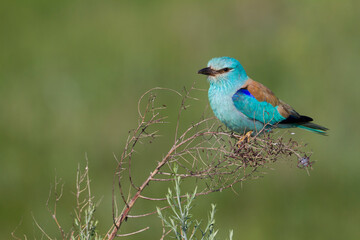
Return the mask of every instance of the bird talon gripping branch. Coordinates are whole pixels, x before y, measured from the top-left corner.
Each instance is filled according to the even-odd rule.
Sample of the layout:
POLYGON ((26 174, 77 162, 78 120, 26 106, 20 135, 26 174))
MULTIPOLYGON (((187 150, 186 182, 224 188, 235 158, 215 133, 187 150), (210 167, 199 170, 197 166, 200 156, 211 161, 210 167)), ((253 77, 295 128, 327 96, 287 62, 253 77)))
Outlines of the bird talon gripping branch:
POLYGON ((237 143, 236 144, 239 148, 243 142, 249 143, 247 142, 249 142, 251 138, 251 133, 252 135, 253 131, 248 131, 247 133, 240 137, 237 143))

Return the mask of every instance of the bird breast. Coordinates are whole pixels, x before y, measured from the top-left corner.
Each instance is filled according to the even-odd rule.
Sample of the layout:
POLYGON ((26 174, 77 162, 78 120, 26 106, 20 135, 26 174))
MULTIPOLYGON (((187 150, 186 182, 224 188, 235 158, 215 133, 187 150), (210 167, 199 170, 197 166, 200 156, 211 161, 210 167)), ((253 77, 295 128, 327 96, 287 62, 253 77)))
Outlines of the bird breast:
POLYGON ((233 102, 232 97, 235 92, 226 92, 219 90, 209 88, 209 94, 208 92, 210 105, 216 117, 222 122, 230 128, 232 129, 236 128, 239 124, 241 119, 246 116, 241 113, 241 112, 237 110, 233 102))

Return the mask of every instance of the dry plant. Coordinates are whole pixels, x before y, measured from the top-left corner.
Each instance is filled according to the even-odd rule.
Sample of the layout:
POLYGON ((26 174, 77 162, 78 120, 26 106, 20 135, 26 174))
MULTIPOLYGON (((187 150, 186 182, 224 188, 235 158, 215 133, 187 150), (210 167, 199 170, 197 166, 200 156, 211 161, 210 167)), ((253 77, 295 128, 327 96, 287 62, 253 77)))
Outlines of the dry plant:
MULTIPOLYGON (((76 183, 76 206, 74 210, 74 225, 69 231, 65 231, 59 222, 57 215, 57 205, 62 195, 63 184, 55 177, 55 182, 46 205, 59 230, 62 239, 105 239, 111 240, 117 237, 126 237, 146 231, 149 227, 142 228, 134 232, 124 233, 120 230, 126 220, 147 217, 172 207, 167 205, 168 197, 147 196, 143 193, 149 188, 155 188, 158 184, 178 179, 183 181, 190 180, 196 180, 197 190, 193 197, 222 191, 226 189, 233 189, 236 184, 262 176, 265 168, 270 168, 271 164, 281 159, 295 159, 298 167, 307 170, 313 166, 308 154, 303 151, 305 145, 284 137, 289 131, 273 133, 264 130, 259 134, 248 141, 237 142, 242 138, 240 134, 224 130, 221 123, 213 117, 206 117, 205 112, 197 122, 189 124, 186 128, 181 121, 183 114, 189 108, 188 101, 194 98, 190 94, 196 89, 193 85, 189 90, 184 89, 182 93, 170 89, 156 88, 147 91, 140 99, 138 103, 139 122, 136 128, 130 132, 121 155, 116 157, 117 165, 114 176, 112 205, 113 209, 113 224, 103 238, 95 230, 97 223, 94 218, 94 214, 96 207, 90 189, 90 182, 87 164, 83 172, 78 168, 76 183), (159 130, 161 125, 165 124, 168 117, 165 113, 166 106, 158 103, 156 91, 171 91, 181 98, 180 108, 177 115, 176 126, 171 137, 167 131, 166 137, 171 139, 170 146, 162 158, 158 159, 150 173, 141 180, 134 181, 134 172, 144 167, 144 162, 135 156, 140 146, 150 144, 159 137, 159 130), (154 211, 136 215, 130 215, 131 210, 140 199, 147 201, 156 201, 158 206, 154 211), (178 166, 175 172, 174 165, 178 166), (120 196, 120 202, 116 196, 120 196), (118 212, 119 206, 122 212, 118 212), (137 185, 136 181, 142 183, 137 185)), ((34 218, 34 222, 46 239, 55 239, 45 232, 34 218)), ((165 231, 164 221, 162 221, 163 232, 160 239, 164 239, 170 231, 165 231)), ((175 196, 186 201, 187 195, 175 196)), ((19 239, 14 232, 12 237, 19 239)))
POLYGON ((139 199, 154 201, 159 201, 160 210, 167 208, 162 202, 168 199, 144 195, 144 190, 157 183, 171 181, 174 176, 184 179, 196 179, 198 186, 196 196, 205 195, 234 187, 235 184, 261 176, 263 168, 268 168, 271 164, 282 158, 287 158, 294 156, 298 162, 298 166, 307 169, 312 167, 309 158, 302 150, 304 146, 292 139, 285 140, 285 136, 264 131, 250 140, 237 143, 242 135, 224 130, 215 118, 202 116, 200 120, 191 124, 181 132, 184 127, 180 125, 183 112, 189 108, 188 100, 192 99, 191 94, 195 89, 193 85, 189 90, 184 89, 182 93, 169 89, 155 88, 145 93, 140 99, 138 105, 139 120, 137 128, 130 132, 123 151, 119 158, 115 157, 118 164, 114 177, 113 196, 113 225, 104 238, 110 239, 127 236, 145 231, 149 227, 130 233, 120 234, 120 229, 127 219, 144 217, 157 213, 155 211, 138 215, 130 215, 130 212, 139 199), (158 136, 158 125, 166 123, 167 116, 162 114, 166 106, 157 103, 157 98, 155 92, 161 90, 172 91, 181 97, 181 106, 178 115, 172 143, 168 150, 155 166, 148 176, 143 180, 142 184, 136 185, 133 178, 134 168, 142 166, 141 161, 135 158, 135 154, 140 144, 153 142, 158 136), (116 199, 117 190, 121 198, 123 207, 120 214, 117 210, 119 204, 116 199), (171 170, 174 163, 178 166, 179 171, 175 173, 171 170), (146 103, 142 102, 147 99, 146 103))
MULTIPOLYGON (((193 219, 192 211, 197 191, 196 187, 192 194, 186 193, 186 199, 182 202, 181 187, 180 189, 181 181, 181 177, 175 176, 173 180, 174 183, 173 190, 169 188, 166 196, 168 205, 171 209, 170 216, 165 216, 159 208, 157 208, 158 215, 161 220, 163 224, 163 232, 162 236, 160 240, 164 239, 167 234, 171 232, 174 234, 173 238, 180 240, 186 239, 187 240, 193 240, 197 239, 206 240, 215 240, 217 235, 218 231, 215 227, 215 216, 216 206, 215 204, 211 204, 212 209, 208 218, 207 224, 205 224, 200 221, 193 219), (169 230, 166 233, 166 229, 171 229, 169 230)), ((175 164, 173 168, 173 172, 177 174, 177 165, 175 164)), ((232 229, 229 234, 229 240, 232 240, 233 234, 232 229)))
MULTIPOLYGON (((100 240, 101 238, 96 231, 96 227, 98 223, 95 219, 94 215, 97 205, 94 201, 94 198, 91 193, 89 173, 88 162, 83 170, 78 166, 76 177, 75 190, 74 195, 76 199, 76 205, 74 209, 74 217, 73 227, 68 231, 65 230, 61 224, 57 214, 58 210, 58 205, 63 195, 63 191, 64 185, 61 178, 55 177, 54 183, 50 187, 49 196, 46 202, 46 207, 57 227, 60 233, 61 239, 82 240, 100 240)), ((58 238, 51 236, 54 234, 49 234, 37 221, 33 215, 32 215, 34 223, 41 233, 41 239, 54 240, 58 238)), ((11 234, 13 238, 19 240, 20 238, 15 235, 16 229, 11 234)), ((29 239, 24 233, 24 240, 29 239)))

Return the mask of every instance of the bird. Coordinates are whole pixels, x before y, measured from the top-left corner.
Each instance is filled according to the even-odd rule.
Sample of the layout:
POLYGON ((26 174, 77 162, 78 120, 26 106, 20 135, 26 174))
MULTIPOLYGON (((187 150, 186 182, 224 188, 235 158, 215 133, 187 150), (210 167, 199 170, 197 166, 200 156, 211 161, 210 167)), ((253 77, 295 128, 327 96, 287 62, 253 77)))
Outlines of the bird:
POLYGON ((245 70, 238 60, 230 57, 219 57, 210 59, 206 67, 198 71, 198 74, 206 75, 210 86, 208 92, 209 103, 216 117, 230 130, 244 135, 239 141, 244 140, 275 128, 299 128, 323 135, 327 135, 328 128, 322 126, 314 123, 312 118, 304 115, 300 115, 297 111, 288 104, 281 100, 268 88, 262 84, 253 80, 246 74, 245 70))

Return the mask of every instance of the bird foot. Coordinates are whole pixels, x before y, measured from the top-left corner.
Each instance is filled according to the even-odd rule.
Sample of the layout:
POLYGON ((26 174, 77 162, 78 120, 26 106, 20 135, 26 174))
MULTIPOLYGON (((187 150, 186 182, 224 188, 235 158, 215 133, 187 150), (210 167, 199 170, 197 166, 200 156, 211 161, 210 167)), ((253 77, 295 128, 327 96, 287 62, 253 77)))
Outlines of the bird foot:
POLYGON ((251 137, 251 133, 252 135, 253 131, 248 131, 247 133, 240 137, 238 142, 235 144, 239 147, 240 147, 242 142, 246 142, 248 143, 251 137))

